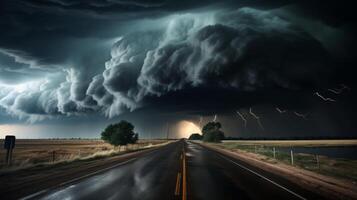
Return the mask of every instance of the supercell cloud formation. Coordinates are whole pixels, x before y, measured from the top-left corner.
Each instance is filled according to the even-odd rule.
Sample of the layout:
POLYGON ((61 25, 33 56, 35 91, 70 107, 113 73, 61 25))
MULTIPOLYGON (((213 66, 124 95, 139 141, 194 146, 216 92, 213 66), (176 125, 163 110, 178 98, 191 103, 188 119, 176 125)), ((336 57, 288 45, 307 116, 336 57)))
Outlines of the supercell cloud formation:
POLYGON ((36 117, 40 115, 71 114, 101 110, 106 116, 113 117, 120 114, 128 109, 133 110, 141 106, 145 97, 152 95, 160 96, 172 91, 194 88, 214 86, 222 89, 231 88, 243 91, 253 91, 259 88, 276 87, 288 89, 301 88, 306 81, 316 86, 318 73, 325 68, 329 67, 326 61, 328 55, 318 42, 308 34, 279 17, 264 11, 250 8, 241 8, 230 12, 225 11, 196 14, 186 14, 169 16, 164 27, 148 31, 133 32, 122 36, 113 46, 111 50, 111 59, 106 62, 104 71, 100 74, 94 76, 90 82, 82 80, 82 72, 75 68, 66 69, 58 76, 65 76, 64 81, 53 85, 50 79, 41 80, 20 92, 15 90, 2 95, 1 104, 10 113, 24 117, 36 117))
POLYGON ((311 95, 315 92, 328 89, 342 83, 353 86, 348 73, 355 60, 347 53, 352 45, 350 36, 355 31, 349 28, 351 23, 345 20, 342 26, 337 16, 334 24, 322 14, 327 11, 322 9, 314 15, 302 17, 300 10, 306 8, 306 4, 286 4, 278 1, 263 4, 257 0, 250 4, 236 3, 230 1, 220 4, 213 4, 209 1, 204 4, 186 2, 178 3, 173 1, 78 1, 6 1, 1 9, 4 14, 0 23, 3 28, 0 41, 0 107, 6 114, 0 118, 20 119, 21 121, 38 122, 42 120, 58 120, 65 117, 95 115, 111 118, 142 109, 148 109, 155 113, 165 112, 163 108, 171 112, 182 112, 193 117, 206 116, 216 112, 224 115, 228 112, 260 105, 281 106, 286 108, 304 112, 322 103, 311 95), (348 41, 348 45, 337 45, 342 41, 348 41))

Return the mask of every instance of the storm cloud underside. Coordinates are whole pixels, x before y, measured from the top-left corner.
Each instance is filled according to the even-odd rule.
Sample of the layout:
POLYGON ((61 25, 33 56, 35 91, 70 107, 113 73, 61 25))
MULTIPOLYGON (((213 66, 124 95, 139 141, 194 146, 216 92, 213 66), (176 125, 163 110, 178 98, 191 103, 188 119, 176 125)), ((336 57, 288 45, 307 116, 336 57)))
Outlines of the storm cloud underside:
MULTIPOLYGON (((30 122, 52 119, 56 120, 68 116, 100 115, 109 118, 117 117, 125 113, 148 108, 161 110, 169 108, 168 112, 184 112, 192 116, 207 115, 217 112, 224 115, 228 112, 266 104, 282 106, 289 109, 306 111, 318 101, 311 96, 315 90, 319 90, 342 83, 337 75, 346 70, 336 65, 336 57, 322 37, 300 24, 296 17, 289 18, 287 13, 290 8, 269 9, 255 8, 247 6, 234 9, 208 7, 202 10, 173 13, 170 6, 162 10, 166 2, 126 1, 92 1, 88 4, 63 0, 29 4, 33 6, 58 7, 59 11, 69 9, 72 15, 84 10, 80 18, 89 15, 102 23, 96 27, 88 22, 87 31, 75 28, 77 18, 61 36, 60 18, 54 15, 54 20, 60 22, 49 27, 38 22, 38 29, 32 30, 20 21, 10 25, 4 22, 5 26, 15 26, 19 33, 5 33, 0 42, 0 105, 8 115, 30 122), (113 6, 119 9, 139 11, 143 18, 132 17, 129 12, 118 18, 112 12, 113 6), (23 36, 29 31, 39 31, 27 40, 23 36), (157 15, 148 17, 148 11, 156 10, 157 15), (41 38, 41 31, 47 32, 47 37, 41 38), (304 98, 296 100, 299 96, 304 98)), ((325 27, 336 28, 326 23, 325 27)))

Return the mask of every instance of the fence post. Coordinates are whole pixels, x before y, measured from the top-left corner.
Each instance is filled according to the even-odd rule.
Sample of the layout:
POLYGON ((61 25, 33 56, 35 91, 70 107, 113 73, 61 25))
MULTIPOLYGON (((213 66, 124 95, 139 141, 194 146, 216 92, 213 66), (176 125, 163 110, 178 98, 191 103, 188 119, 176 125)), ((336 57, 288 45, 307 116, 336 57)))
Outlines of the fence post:
POLYGON ((318 169, 320 169, 320 166, 319 155, 316 155, 316 160, 318 169))
POLYGON ((81 157, 81 150, 79 148, 78 153, 78 157, 81 157))
POLYGON ((276 151, 274 146, 273 148, 273 156, 275 160, 276 158, 276 151))
POLYGON ((52 162, 55 162, 55 150, 53 150, 52 153, 52 162))
POLYGON ((254 149, 255 153, 257 153, 257 148, 255 144, 254 147, 255 151, 254 149))
POLYGON ((291 165, 294 165, 294 158, 293 151, 292 148, 290 154, 291 152, 291 165))

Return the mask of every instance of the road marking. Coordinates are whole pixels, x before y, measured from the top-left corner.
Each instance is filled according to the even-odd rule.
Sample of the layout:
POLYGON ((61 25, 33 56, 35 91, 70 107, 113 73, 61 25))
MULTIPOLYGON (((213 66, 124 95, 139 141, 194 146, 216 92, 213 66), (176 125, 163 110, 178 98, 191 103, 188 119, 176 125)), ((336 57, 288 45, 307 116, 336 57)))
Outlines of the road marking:
POLYGON ((229 161, 242 168, 254 174, 267 181, 284 190, 297 197, 301 199, 305 200, 307 199, 298 194, 283 186, 268 178, 248 168, 230 159, 226 157, 221 155, 222 154, 217 154, 221 157, 227 160, 228 161, 229 161))
POLYGON ((177 177, 176 186, 175 190, 175 194, 176 196, 180 195, 180 190, 181 178, 181 174, 182 173, 178 172, 177 177))
POLYGON ((20 199, 21 200, 26 200, 31 199, 35 197, 40 195, 41 194, 45 193, 45 192, 49 191, 49 189, 45 189, 43 190, 42 190, 33 194, 32 194, 20 199))
POLYGON ((187 199, 186 184, 186 160, 185 151, 183 148, 183 178, 182 193, 182 200, 186 200, 187 199))

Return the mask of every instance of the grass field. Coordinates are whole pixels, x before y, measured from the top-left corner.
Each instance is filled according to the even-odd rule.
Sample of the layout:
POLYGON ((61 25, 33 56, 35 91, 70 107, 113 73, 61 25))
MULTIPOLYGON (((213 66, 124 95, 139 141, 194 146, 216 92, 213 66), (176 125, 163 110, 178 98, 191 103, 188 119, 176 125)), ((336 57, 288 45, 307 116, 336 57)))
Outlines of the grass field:
MULTIPOLYGON (((225 141, 216 145, 226 149, 235 150, 240 150, 265 156, 262 159, 267 162, 273 163, 280 162, 291 165, 291 155, 289 151, 276 151, 274 159, 273 147, 334 147, 339 146, 343 147, 348 146, 357 146, 357 140, 300 140, 296 141, 290 140, 291 141, 286 140, 280 141, 274 140, 268 141, 225 141)), ((350 180, 357 182, 357 160, 338 158, 333 158, 325 156, 302 153, 294 153, 294 166, 325 175, 350 180)))
MULTIPOLYGON (((24 167, 36 164, 43 163, 51 163, 71 160, 81 158, 87 158, 95 156, 99 156, 108 155, 118 151, 123 151, 126 149, 131 149, 147 147, 151 145, 155 145, 160 143, 167 142, 164 140, 139 140, 138 144, 114 149, 113 146, 101 140, 97 139, 17 139, 16 142, 16 146, 13 153, 12 167, 24 167)), ((0 153, 0 169, 6 168, 5 163, 6 150, 1 148, 0 153)), ((3 140, 0 140, 0 143, 3 144, 3 140)))
POLYGON ((228 144, 231 143, 245 145, 264 145, 282 147, 296 146, 311 147, 335 146, 357 146, 357 140, 227 140, 223 142, 228 144))

